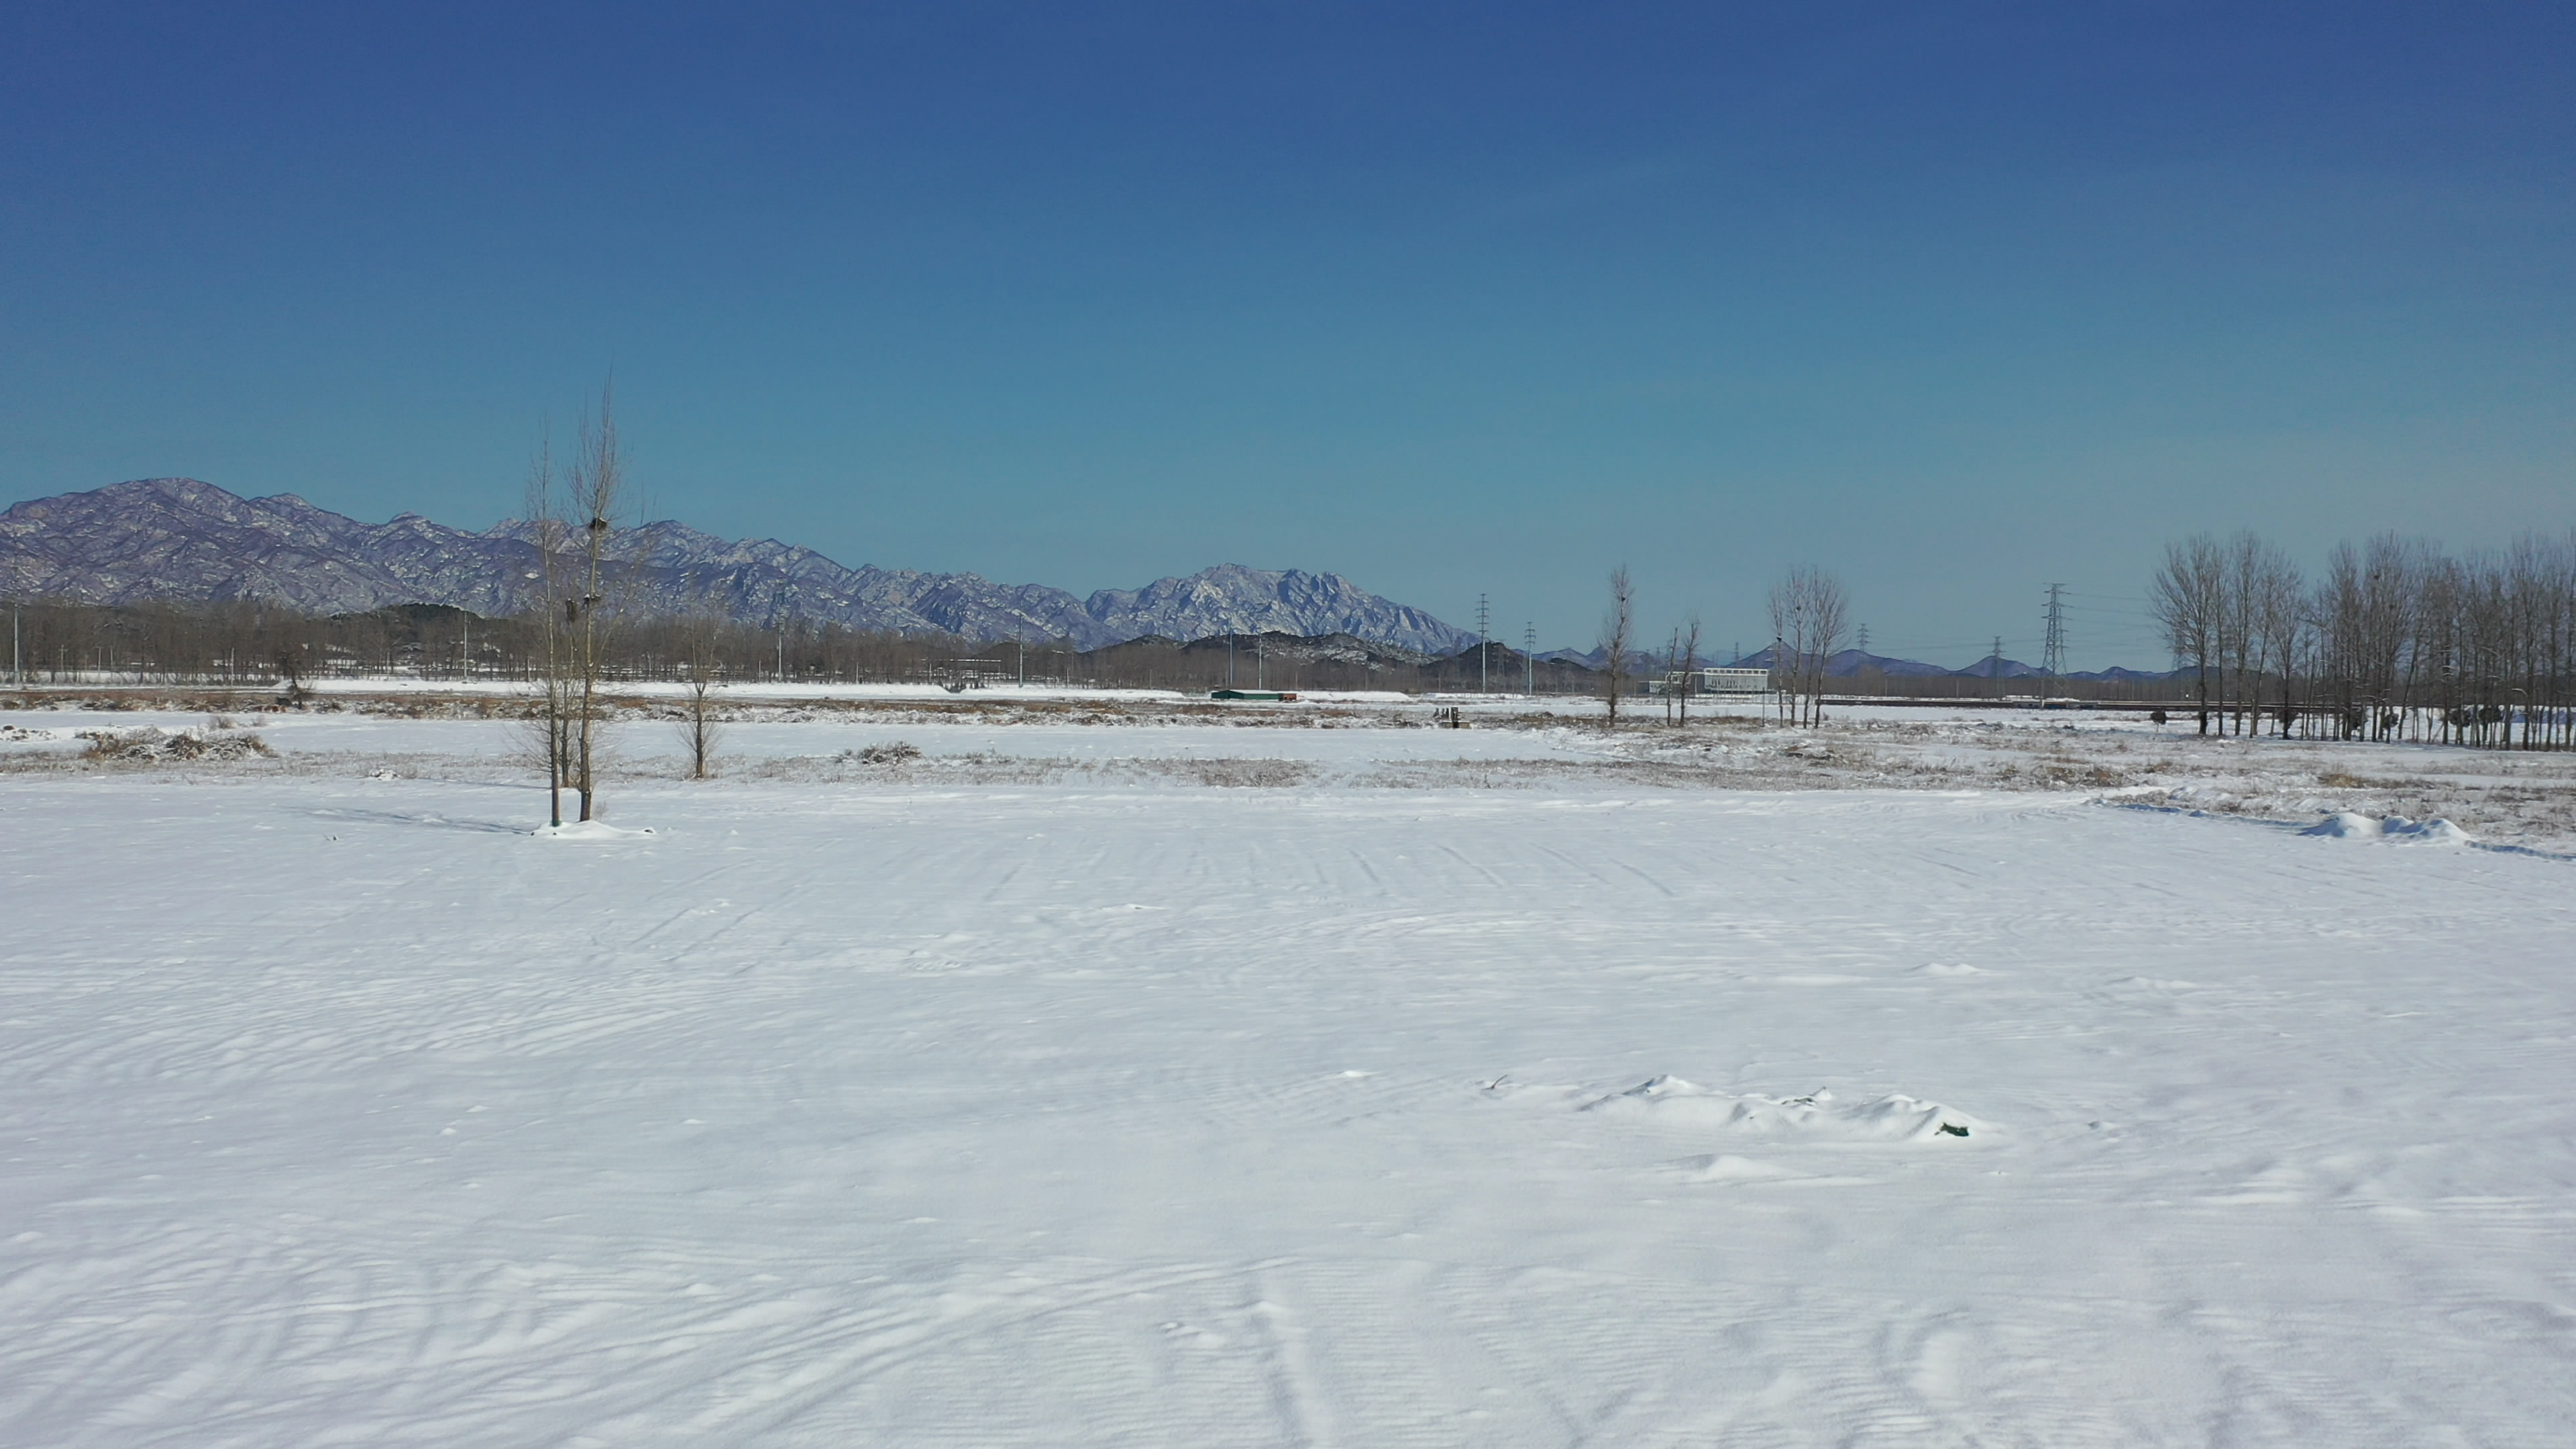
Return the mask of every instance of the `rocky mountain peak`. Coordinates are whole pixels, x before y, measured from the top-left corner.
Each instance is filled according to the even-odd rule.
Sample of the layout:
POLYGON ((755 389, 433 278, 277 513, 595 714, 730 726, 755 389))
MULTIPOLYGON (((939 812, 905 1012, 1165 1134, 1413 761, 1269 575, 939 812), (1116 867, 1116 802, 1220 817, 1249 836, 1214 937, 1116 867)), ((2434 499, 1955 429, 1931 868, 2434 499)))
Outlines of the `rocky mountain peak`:
MULTIPOLYGON (((357 612, 399 604, 438 604, 498 615, 522 610, 539 561, 534 528, 514 519, 471 533, 407 512, 373 525, 324 510, 288 493, 249 499, 193 478, 154 478, 19 503, 0 515, 0 589, 24 597, 64 597, 90 602, 257 599, 320 613, 357 612)), ((655 611, 712 605, 748 622, 771 624, 789 618, 911 633, 948 633, 976 641, 1069 639, 1085 649, 1152 634, 1188 640, 1226 633, 1336 634, 1431 655, 1472 646, 1475 637, 1417 609, 1368 593, 1339 575, 1221 566, 1127 590, 1102 590, 1083 600, 1050 586, 998 584, 973 573, 941 574, 842 565, 813 550, 771 539, 728 541, 670 521, 616 534, 613 545, 636 562, 636 602, 655 611)))

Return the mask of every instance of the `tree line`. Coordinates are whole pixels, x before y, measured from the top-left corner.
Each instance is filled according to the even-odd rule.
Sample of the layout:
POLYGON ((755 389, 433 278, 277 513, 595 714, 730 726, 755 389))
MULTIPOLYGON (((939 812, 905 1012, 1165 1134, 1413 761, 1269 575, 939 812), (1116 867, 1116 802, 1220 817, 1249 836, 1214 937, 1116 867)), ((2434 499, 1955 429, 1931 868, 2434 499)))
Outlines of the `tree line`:
MULTIPOLYGON (((713 681, 718 684, 962 683, 967 689, 1004 680, 1103 688, 1425 691, 1590 694, 1601 672, 1580 660, 1528 659, 1517 648, 1491 643, 1481 670, 1476 646, 1445 658, 1366 648, 1345 637, 1247 633, 1223 636, 1187 641, 1151 637, 1087 649, 1069 640, 994 643, 938 633, 908 634, 791 617, 765 625, 706 614, 624 615, 596 641, 601 679, 609 683, 713 681)), ((160 601, 113 606, 38 599, 17 605, 20 668, 29 685, 169 684, 282 689, 325 678, 407 677, 433 681, 513 683, 536 691, 546 679, 546 634, 536 610, 495 618, 440 605, 403 605, 330 616, 246 601, 160 601)), ((13 682, 9 656, 0 653, 0 683, 13 682)))
POLYGON ((2149 606, 2188 682, 2200 732, 2382 740, 2407 739, 2508 748, 2561 749, 2576 745, 2576 535, 2524 535, 2505 548, 2452 556, 2427 539, 2386 534, 2331 550, 2322 573, 2311 580, 2283 550, 2249 531, 2224 540, 2202 533, 2169 544, 2149 586, 2149 606))

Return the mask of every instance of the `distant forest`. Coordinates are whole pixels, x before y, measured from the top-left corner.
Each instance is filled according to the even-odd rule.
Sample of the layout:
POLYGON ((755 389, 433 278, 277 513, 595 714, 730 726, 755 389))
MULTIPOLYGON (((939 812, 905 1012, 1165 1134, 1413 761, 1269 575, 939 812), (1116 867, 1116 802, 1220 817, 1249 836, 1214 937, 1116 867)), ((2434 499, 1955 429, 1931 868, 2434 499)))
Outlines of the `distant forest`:
MULTIPOLYGON (((792 619, 775 628, 686 615, 625 620, 607 636, 611 680, 684 683, 701 638, 726 683, 955 683, 971 688, 1001 680, 1111 688, 1326 690, 1600 694, 1607 672, 1575 660, 1539 657, 1496 643, 1440 658, 1338 635, 1239 634, 1188 641, 1149 638, 1093 649, 863 630, 792 619)), ((38 601, 18 607, 13 665, 28 684, 69 686, 108 682, 283 688, 302 680, 379 676, 537 683, 543 675, 543 632, 529 617, 488 617, 441 605, 405 605, 362 613, 317 616, 248 601, 98 605, 38 601)), ((1831 681, 1835 694, 1971 700, 2033 694, 2044 686, 2038 679, 1886 675, 1866 669, 1831 681)), ((2046 685, 2058 697, 2135 703, 2178 698, 2175 683, 2059 680, 2046 685)), ((1636 651, 1622 683, 1625 694, 1660 690, 1673 662, 1657 651, 1636 651)))
MULTIPOLYGON (((794 619, 772 628, 700 616, 660 616, 620 621, 607 635, 607 676, 621 682, 686 682, 692 658, 709 658, 725 683, 935 683, 972 687, 1007 681, 1121 688, 1454 691, 1481 687, 1475 648, 1444 659, 1337 635, 1240 634, 1188 641, 1148 638, 1086 651, 1070 644, 983 643, 945 635, 872 631, 794 619)), ((354 614, 311 615, 251 602, 169 603, 110 606, 41 602, 19 609, 15 662, 28 684, 153 683, 284 688, 303 680, 391 675, 436 680, 498 680, 536 684, 543 676, 544 631, 529 617, 493 618, 441 605, 407 605, 354 614)), ((1597 693, 1599 673, 1578 663, 1538 659, 1492 644, 1482 682, 1496 692, 1597 693)))

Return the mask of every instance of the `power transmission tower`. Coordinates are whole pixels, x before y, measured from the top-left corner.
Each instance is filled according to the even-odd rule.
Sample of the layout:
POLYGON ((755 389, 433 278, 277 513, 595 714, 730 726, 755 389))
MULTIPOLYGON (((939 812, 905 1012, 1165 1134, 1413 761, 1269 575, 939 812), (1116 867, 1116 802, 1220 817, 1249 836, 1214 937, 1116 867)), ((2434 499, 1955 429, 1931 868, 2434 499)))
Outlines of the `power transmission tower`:
POLYGON ((1870 647, 1870 633, 1869 626, 1865 623, 1858 625, 1857 636, 1857 647, 1860 653, 1865 655, 1869 653, 1870 647))
POLYGON ((1534 653, 1535 645, 1534 622, 1525 623, 1524 638, 1525 694, 1534 696, 1534 653))
POLYGON ((1487 692, 1487 685, 1490 650, 1489 637, 1489 605, 1487 595, 1480 593, 1477 608, 1480 664, 1479 687, 1480 694, 1487 692))
MULTIPOLYGON (((1991 682, 2000 679, 2003 662, 2002 656, 2003 642, 2000 636, 1994 637, 1990 654, 1988 675, 1991 682)), ((1999 694, 2001 686, 1997 685, 1992 692, 1999 694)))
POLYGON ((2064 586, 2060 583, 2053 583, 2048 586, 2048 600, 2044 614, 2046 629, 2043 656, 2044 692, 2048 692, 2063 671, 2064 659, 2063 605, 2061 596, 2064 586))

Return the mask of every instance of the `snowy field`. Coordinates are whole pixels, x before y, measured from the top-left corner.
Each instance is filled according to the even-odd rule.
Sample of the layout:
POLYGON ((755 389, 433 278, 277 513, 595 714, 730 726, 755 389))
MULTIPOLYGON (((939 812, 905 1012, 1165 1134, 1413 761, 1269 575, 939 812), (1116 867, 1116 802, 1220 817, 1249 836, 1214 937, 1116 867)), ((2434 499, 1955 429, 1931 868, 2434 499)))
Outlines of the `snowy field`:
MULTIPOLYGON (((2311 824, 2339 812, 2453 822, 2485 844, 2576 856, 2576 754, 2468 749, 2442 745, 2200 737, 2188 722, 2157 726, 2141 713, 1986 706, 1838 708, 1823 730, 1784 728, 1760 706, 1696 704, 1688 729, 1668 727, 1660 701, 1632 701, 1628 729, 1606 735, 1597 698, 1413 698, 1384 694, 1318 696, 1293 703, 1217 704, 1165 692, 995 688, 955 697, 929 687, 835 686, 786 695, 760 685, 720 697, 722 771, 736 781, 922 786, 1357 785, 1411 788, 1951 789, 2084 792, 2120 802, 2311 824), (1472 728, 1431 728, 1441 709, 1457 709, 1472 728)), ((534 767, 526 728, 506 716, 528 702, 495 686, 487 691, 346 691, 305 710, 259 709, 273 694, 197 694, 187 709, 168 690, 93 690, 89 709, 68 695, 0 711, 0 775, 76 769, 96 736, 257 736, 272 755, 226 766, 224 779, 264 773, 327 778, 391 775, 484 784, 525 781, 534 767)), ((625 697, 603 757, 613 780, 672 780, 680 775, 676 693, 625 697)))
POLYGON ((666 726, 630 726, 606 836, 546 840, 506 722, 329 714, 250 720, 274 754, 185 765, 81 762, 82 732, 202 726, 203 716, 13 712, 0 816, 10 935, 0 993, 0 1442, 15 1445, 1059 1445, 2558 1444, 2576 1412, 2576 861, 2335 817, 2382 777, 2560 791, 2563 768, 2463 751, 2314 753, 1956 720, 1608 740, 1571 722, 1452 732, 1352 719, 759 718, 734 725, 724 780, 669 780, 666 726), (2286 822, 2183 810, 2173 791, 2356 778, 2286 822), (2207 766, 2169 788, 2049 779, 2167 757, 2207 766))

